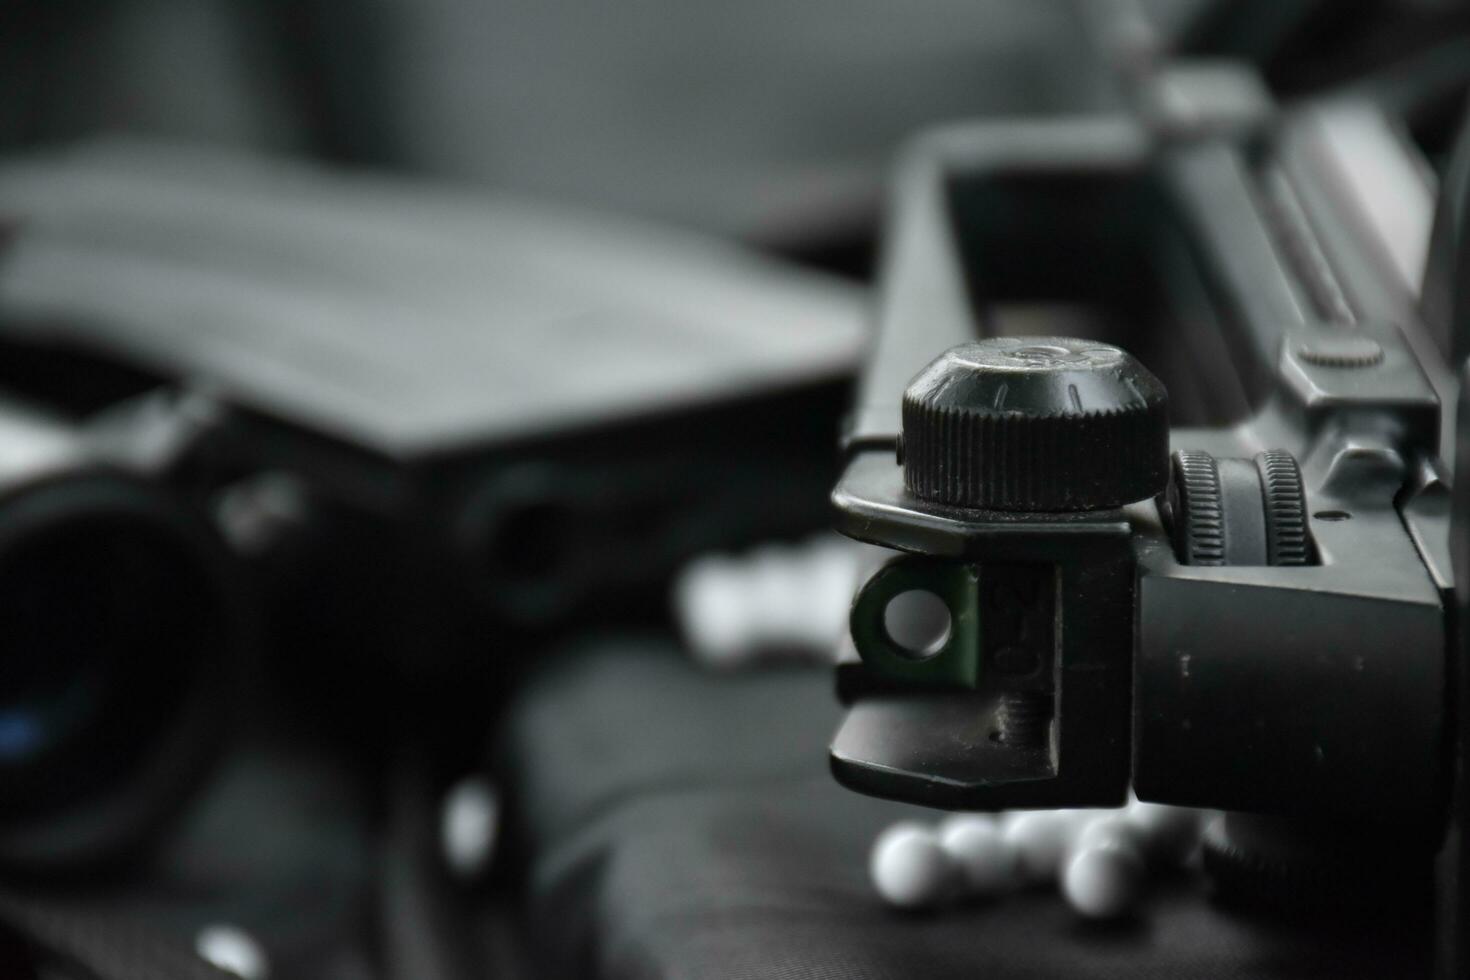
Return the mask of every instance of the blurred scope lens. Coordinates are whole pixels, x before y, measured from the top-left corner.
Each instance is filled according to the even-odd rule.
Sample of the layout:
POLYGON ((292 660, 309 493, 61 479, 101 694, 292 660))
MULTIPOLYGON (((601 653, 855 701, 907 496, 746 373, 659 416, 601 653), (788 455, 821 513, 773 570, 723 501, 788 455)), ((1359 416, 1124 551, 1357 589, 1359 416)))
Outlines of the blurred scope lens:
POLYGON ((109 840, 137 832, 182 793, 200 767, 220 725, 223 664, 238 632, 222 562, 205 529, 149 484, 118 475, 87 473, 31 484, 0 499, 0 862, 22 862, 101 847, 109 840))

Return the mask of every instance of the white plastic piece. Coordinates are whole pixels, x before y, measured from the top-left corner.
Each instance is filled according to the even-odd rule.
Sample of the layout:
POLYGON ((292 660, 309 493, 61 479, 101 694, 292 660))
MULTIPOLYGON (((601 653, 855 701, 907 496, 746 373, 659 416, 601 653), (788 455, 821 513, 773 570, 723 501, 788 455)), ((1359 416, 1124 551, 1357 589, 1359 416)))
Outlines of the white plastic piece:
POLYGON ((1020 887, 1023 883, 1019 854, 1014 844, 1005 838, 996 820, 984 814, 958 814, 945 820, 939 827, 940 844, 962 871, 967 893, 979 898, 993 898, 1020 887))
POLYGON ((1181 867, 1198 846, 1201 835, 1201 812, 1197 810, 1134 800, 1126 810, 1127 820, 1138 828, 1143 839, 1144 853, 1149 862, 1161 867, 1181 867))
POLYGON ((491 783, 483 777, 471 775, 462 779, 452 787, 445 796, 441 811, 441 842, 444 860, 450 871, 462 880, 471 880, 484 872, 492 860, 499 829, 500 807, 499 797, 491 783))
POLYGON ((1003 839, 1014 847, 1018 854, 1022 881, 1032 886, 1055 881, 1078 823, 1074 811, 1038 810, 1018 812, 1004 822, 1003 839))
POLYGON ((948 815, 940 822, 936 830, 942 840, 951 830, 961 827, 979 825, 986 825, 998 832, 1001 830, 1001 815, 984 812, 956 812, 948 815))
POLYGON ((1071 850, 1075 852, 1084 848, 1105 845, 1131 848, 1141 860, 1146 860, 1148 842, 1144 829, 1130 819, 1126 809, 1101 810, 1079 825, 1071 843, 1071 850))
POLYGON ((750 644, 750 605, 743 577, 732 559, 708 556, 694 561, 682 571, 675 585, 675 607, 688 646, 697 659, 711 666, 736 666, 745 656, 750 644))
POLYGON ((858 545, 828 534, 795 546, 766 545, 738 557, 706 556, 694 560, 680 572, 673 590, 674 609, 690 652, 699 663, 718 668, 737 668, 773 653, 804 660, 830 660, 845 630, 862 554, 858 545))
POLYGON ((743 577, 741 586, 745 591, 749 654, 758 654, 765 650, 786 650, 806 646, 810 619, 822 613, 814 607, 808 572, 809 554, 806 550, 784 545, 766 545, 752 550, 738 563, 743 577))
POLYGON ((835 536, 820 538, 812 545, 806 569, 805 580, 810 596, 809 614, 801 620, 802 635, 815 650, 835 651, 839 640, 847 634, 849 617, 854 594, 859 584, 863 545, 835 536))
POLYGON ((202 928, 196 936, 195 947, 198 956, 216 968, 246 980, 267 980, 270 974, 269 961, 264 949, 254 937, 239 927, 227 924, 216 924, 202 928))
POLYGON ((1094 919, 1113 919, 1129 914, 1136 908, 1142 895, 1146 872, 1143 860, 1135 848, 1120 839, 1089 844, 1075 849, 1067 864, 1061 880, 1062 893, 1074 910, 1084 917, 1094 919))
POLYGON ((941 846, 936 831, 915 822, 902 822, 886 829, 876 840, 872 850, 869 866, 870 877, 880 896, 890 905, 909 909, 932 908, 953 896, 962 877, 959 866, 941 846))

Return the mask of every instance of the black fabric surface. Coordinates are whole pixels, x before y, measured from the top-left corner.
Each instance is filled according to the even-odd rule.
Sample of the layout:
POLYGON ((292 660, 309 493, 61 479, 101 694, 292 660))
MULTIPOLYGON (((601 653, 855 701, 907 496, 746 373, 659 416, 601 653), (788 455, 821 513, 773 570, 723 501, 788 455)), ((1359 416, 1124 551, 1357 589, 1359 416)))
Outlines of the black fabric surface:
MULTIPOLYGON (((251 742, 226 757, 198 798, 154 850, 136 864, 107 875, 85 875, 64 882, 28 883, 0 896, 0 939, 6 931, 24 939, 44 961, 58 960, 92 980, 168 980, 228 975, 209 968, 193 951, 200 929, 221 923, 243 929, 263 946, 274 980, 368 980, 379 975, 371 959, 379 938, 371 914, 375 848, 369 804, 357 782, 338 760, 295 744, 251 742)), ((27 976, 9 971, 0 956, 0 980, 27 976)))
POLYGON ((511 717, 505 746, 517 764, 509 788, 528 856, 531 926, 546 975, 627 978, 1200 977, 1410 977, 1428 974, 1428 935, 1399 924, 1289 923, 1224 911, 1209 900, 1207 884, 1197 875, 1157 882, 1142 913, 1127 923, 1102 927, 1079 921, 1053 892, 1039 892, 928 915, 900 914, 881 906, 866 878, 867 849, 882 826, 920 810, 856 796, 837 787, 825 772, 825 744, 838 719, 826 671, 781 670, 719 676, 700 671, 665 646, 629 644, 600 649, 563 662, 527 690, 511 717))
POLYGON ((166 942, 142 924, 115 914, 32 897, 0 894, 0 977, 13 978, 36 976, 58 980, 224 980, 231 975, 216 969, 187 949, 166 942))
POLYGON ((824 746, 841 718, 825 671, 801 668, 727 674, 696 670, 668 643, 653 639, 610 643, 564 657, 530 683, 512 708, 499 751, 511 771, 523 829, 536 850, 552 850, 562 839, 632 799, 716 786, 758 786, 771 781, 814 776, 825 764, 824 746))

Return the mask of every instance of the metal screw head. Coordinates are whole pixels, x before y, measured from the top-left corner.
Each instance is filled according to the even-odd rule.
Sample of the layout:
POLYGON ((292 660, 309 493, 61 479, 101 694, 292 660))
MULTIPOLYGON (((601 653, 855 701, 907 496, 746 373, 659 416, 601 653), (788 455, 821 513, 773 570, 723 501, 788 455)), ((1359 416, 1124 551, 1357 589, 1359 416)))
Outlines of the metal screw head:
POLYGON ((1384 351, 1380 344, 1372 338, 1364 335, 1343 334, 1318 336, 1298 342, 1295 349, 1298 358, 1307 363, 1325 367, 1360 369, 1375 366, 1384 360, 1384 351))

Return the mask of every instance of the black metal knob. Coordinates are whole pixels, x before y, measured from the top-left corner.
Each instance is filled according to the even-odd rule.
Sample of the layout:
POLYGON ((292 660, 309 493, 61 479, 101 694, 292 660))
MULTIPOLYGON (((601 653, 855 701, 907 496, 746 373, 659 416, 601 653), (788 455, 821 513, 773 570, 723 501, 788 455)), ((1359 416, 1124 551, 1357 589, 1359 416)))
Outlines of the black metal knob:
POLYGON ((921 499, 964 507, 1027 512, 1078 511, 1115 507, 1152 496, 1165 489, 1169 474, 1167 394, 1162 384, 1126 351, 1104 343, 1066 338, 993 338, 952 348, 926 367, 910 384, 903 398, 902 456, 907 489, 921 499))
POLYGON ((1244 565, 1313 565, 1315 548, 1308 528, 1305 489, 1296 459, 1285 450, 1268 450, 1250 458, 1218 458, 1199 450, 1179 450, 1173 454, 1173 477, 1163 512, 1173 535, 1176 553, 1182 564, 1203 566, 1244 565))
POLYGON ((1318 912, 1340 917, 1352 913, 1377 915, 1411 912, 1432 892, 1434 847, 1424 841, 1429 835, 1387 833, 1383 828, 1344 821, 1330 822, 1231 812, 1209 823, 1203 836, 1203 864, 1212 881, 1217 898, 1227 904, 1300 916, 1318 912))

